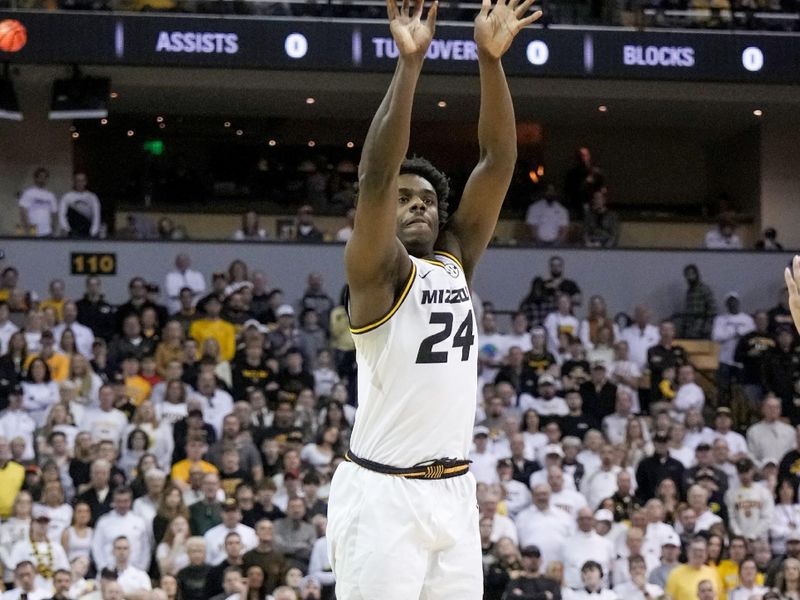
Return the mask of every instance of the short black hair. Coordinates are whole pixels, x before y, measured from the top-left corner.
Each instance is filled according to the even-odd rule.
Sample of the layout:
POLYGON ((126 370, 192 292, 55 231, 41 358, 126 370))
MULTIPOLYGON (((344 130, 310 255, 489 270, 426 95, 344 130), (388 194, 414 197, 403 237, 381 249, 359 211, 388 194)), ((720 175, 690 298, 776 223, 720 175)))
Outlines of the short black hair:
POLYGON ((445 174, 439 170, 428 160, 422 157, 415 156, 402 162, 400 168, 400 174, 414 174, 419 176, 431 183, 437 195, 437 200, 439 227, 443 227, 447 223, 450 189, 449 180, 445 174))

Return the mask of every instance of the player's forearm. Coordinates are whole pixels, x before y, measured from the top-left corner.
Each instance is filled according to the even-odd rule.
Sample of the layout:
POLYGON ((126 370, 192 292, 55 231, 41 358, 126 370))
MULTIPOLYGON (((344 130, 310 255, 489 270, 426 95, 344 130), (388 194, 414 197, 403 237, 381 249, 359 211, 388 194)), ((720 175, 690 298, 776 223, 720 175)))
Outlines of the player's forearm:
POLYGON ((517 157, 516 129, 513 103, 501 61, 479 52, 479 63, 481 90, 481 99, 478 129, 478 136, 482 161, 497 162, 509 170, 509 180, 517 157))
POLYGON ((396 176, 400 165, 407 153, 410 135, 410 125, 414 94, 423 63, 422 58, 409 58, 400 56, 390 87, 372 121, 365 141, 359 168, 359 179, 389 179, 396 176))

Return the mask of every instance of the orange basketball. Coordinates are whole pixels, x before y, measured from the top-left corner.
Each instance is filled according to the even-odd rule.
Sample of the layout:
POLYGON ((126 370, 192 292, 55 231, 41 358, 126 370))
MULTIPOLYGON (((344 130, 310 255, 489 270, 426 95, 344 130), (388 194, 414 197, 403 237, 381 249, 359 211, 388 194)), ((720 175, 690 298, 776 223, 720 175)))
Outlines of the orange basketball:
POLYGON ((27 41, 27 32, 23 24, 17 20, 11 19, 0 21, 0 51, 11 53, 16 52, 23 48, 27 41))

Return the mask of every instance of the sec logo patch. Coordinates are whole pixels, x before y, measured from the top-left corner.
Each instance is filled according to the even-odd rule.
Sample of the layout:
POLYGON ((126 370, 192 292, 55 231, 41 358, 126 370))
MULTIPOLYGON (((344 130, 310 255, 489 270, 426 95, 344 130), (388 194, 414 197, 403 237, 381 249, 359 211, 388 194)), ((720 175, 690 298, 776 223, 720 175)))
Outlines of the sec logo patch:
POLYGON ((445 268, 446 273, 452 277, 452 278, 456 278, 458 277, 460 272, 458 268, 454 265, 450 264, 446 264, 444 268, 445 268))

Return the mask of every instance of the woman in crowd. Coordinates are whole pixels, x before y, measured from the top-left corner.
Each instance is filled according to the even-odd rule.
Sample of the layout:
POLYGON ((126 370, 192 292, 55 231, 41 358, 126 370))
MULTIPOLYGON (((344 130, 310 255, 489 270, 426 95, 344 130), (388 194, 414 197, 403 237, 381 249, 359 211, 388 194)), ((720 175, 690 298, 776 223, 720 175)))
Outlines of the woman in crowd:
POLYGON ((263 241, 269 239, 266 230, 260 227, 259 218, 258 214, 254 211, 247 211, 242 216, 242 227, 234 232, 233 239, 237 241, 263 241))
POLYGON ((534 460, 540 449, 547 445, 548 441, 547 437, 544 433, 540 431, 540 418, 537 412, 533 409, 529 409, 523 414, 521 430, 523 437, 525 446, 524 455, 529 460, 534 460))
POLYGON ((14 581, 14 566, 11 560, 11 550, 16 543, 29 538, 30 532, 33 501, 31 494, 27 491, 23 490, 16 495, 12 508, 11 516, 0 525, 0 561, 3 567, 3 581, 7 586, 14 581))
POLYGON ((71 563, 76 558, 82 556, 90 558, 93 530, 90 526, 91 518, 91 512, 89 504, 85 502, 80 501, 74 506, 71 524, 62 533, 60 540, 62 546, 67 554, 68 559, 71 563))
POLYGON ((266 598, 267 592, 265 585, 266 581, 264 570, 259 565, 252 565, 247 568, 245 575, 246 576, 247 588, 246 598, 240 598, 240 600, 263 600, 266 598))
POLYGON ((708 554, 707 564, 710 566, 716 567, 725 556, 724 555, 725 550, 723 537, 715 534, 711 534, 708 539, 707 548, 707 556, 708 554))
POLYGON ((42 358, 35 358, 30 364, 22 384, 23 392, 23 407, 40 427, 45 424, 47 412, 59 399, 59 389, 57 384, 51 380, 50 369, 42 358))
POLYGON ((776 580, 776 589, 781 595, 782 600, 800 600, 800 561, 794 558, 788 558, 783 562, 783 567, 776 580))
POLYGON ((327 427, 319 431, 316 442, 307 444, 303 447, 300 457, 303 462, 315 467, 324 466, 329 465, 336 454, 340 453, 339 432, 336 427, 327 427))
POLYGON ((0 357, 0 379, 9 381, 8 388, 18 383, 23 379, 24 373, 24 366, 27 360, 28 352, 27 343, 23 332, 17 330, 9 339, 7 353, 0 357))
POLYGON ((665 517, 664 521, 670 524, 674 524, 678 515, 678 510, 681 503, 677 486, 672 478, 664 478, 658 485, 656 491, 656 497, 661 501, 664 506, 665 517))
POLYGON ((150 440, 147 434, 141 428, 135 428, 125 435, 123 449, 120 458, 116 463, 125 474, 126 479, 130 480, 136 473, 136 468, 146 453, 150 444, 150 440))
POLYGON ((323 431, 330 428, 334 428, 338 429, 340 442, 341 443, 349 446, 349 441, 352 431, 351 427, 346 418, 344 406, 341 401, 335 400, 331 400, 328 404, 327 408, 322 410, 321 417, 321 428, 323 431))
POLYGON ((79 354, 76 344, 76 340, 74 332, 70 328, 65 328, 61 335, 60 339, 58 341, 58 350, 72 359, 73 355, 79 354))
POLYGON ((29 352, 34 353, 38 353, 41 348, 41 336, 44 329, 44 315, 41 311, 35 310, 30 310, 27 315, 25 323, 22 329, 27 345, 29 352))
POLYGON ((53 472, 58 478, 58 470, 53 461, 49 461, 42 467, 43 479, 41 504, 35 505, 35 509, 44 513, 50 518, 47 535, 51 542, 61 543, 61 535, 72 523, 74 508, 65 502, 65 495, 59 479, 52 479, 53 472))
POLYGON ((152 306, 146 306, 142 309, 140 318, 141 324, 141 334, 145 341, 149 343, 150 348, 156 348, 160 340, 160 335, 158 315, 156 309, 152 306))
POLYGON ((173 484, 167 484, 162 492, 161 499, 158 506, 156 515, 153 520, 152 527, 154 540, 162 540, 166 533, 170 523, 174 519, 180 517, 188 519, 189 513, 187 508, 184 503, 182 494, 179 488, 173 484))
POLYGON ((137 408, 130 424, 125 430, 124 439, 135 429, 143 431, 147 437, 147 443, 145 448, 154 454, 159 465, 170 465, 174 445, 171 428, 168 423, 162 424, 157 416, 153 402, 145 399, 137 408))
POLYGON ((184 383, 177 379, 168 381, 165 390, 164 401, 156 406, 156 415, 159 421, 169 426, 170 432, 174 424, 187 417, 188 413, 186 391, 186 387, 184 383))
POLYGON ((522 571, 520 552, 518 548, 510 538, 504 537, 496 542, 493 551, 495 560, 484 568, 484 600, 500 600, 505 589, 511 577, 511 571, 522 571))
POLYGON ((153 454, 149 452, 145 452, 141 456, 132 472, 133 479, 130 480, 130 486, 135 499, 145 495, 147 492, 145 482, 145 473, 152 468, 158 468, 159 464, 153 454))
POLYGON ((191 535, 188 520, 184 517, 178 514, 171 522, 162 540, 158 545, 156 551, 156 557, 161 574, 175 575, 190 563, 187 551, 186 542, 191 535))
POLYGON ((80 429, 74 423, 74 418, 67 405, 62 402, 60 402, 52 406, 47 418, 45 425, 40 431, 39 437, 41 444, 45 442, 53 432, 60 432, 64 434, 66 438, 67 447, 70 449, 74 448, 75 441, 80 429))
POLYGON ((784 554, 786 550, 786 541, 789 534, 800 529, 800 503, 798 503, 796 481, 792 478, 783 478, 778 484, 772 521, 770 527, 770 537, 773 555, 778 556, 784 554))
POLYGON ((68 380, 76 386, 77 394, 77 399, 79 403, 93 407, 98 405, 98 396, 99 390, 102 385, 102 380, 93 370, 88 360, 80 354, 76 354, 71 358, 68 380))
POLYGON ((635 470, 642 459, 652 455, 654 449, 648 434, 643 425, 642 421, 639 417, 633 416, 628 419, 625 432, 626 463, 635 470))
POLYGON ((95 450, 92 444, 91 433, 83 431, 77 434, 73 450, 73 457, 70 462, 68 472, 75 485, 76 493, 81 493, 81 487, 90 481, 90 466, 93 459, 95 450))
POLYGON ((162 574, 159 583, 160 587, 166 594, 168 600, 180 600, 179 586, 176 578, 174 575, 162 574))

